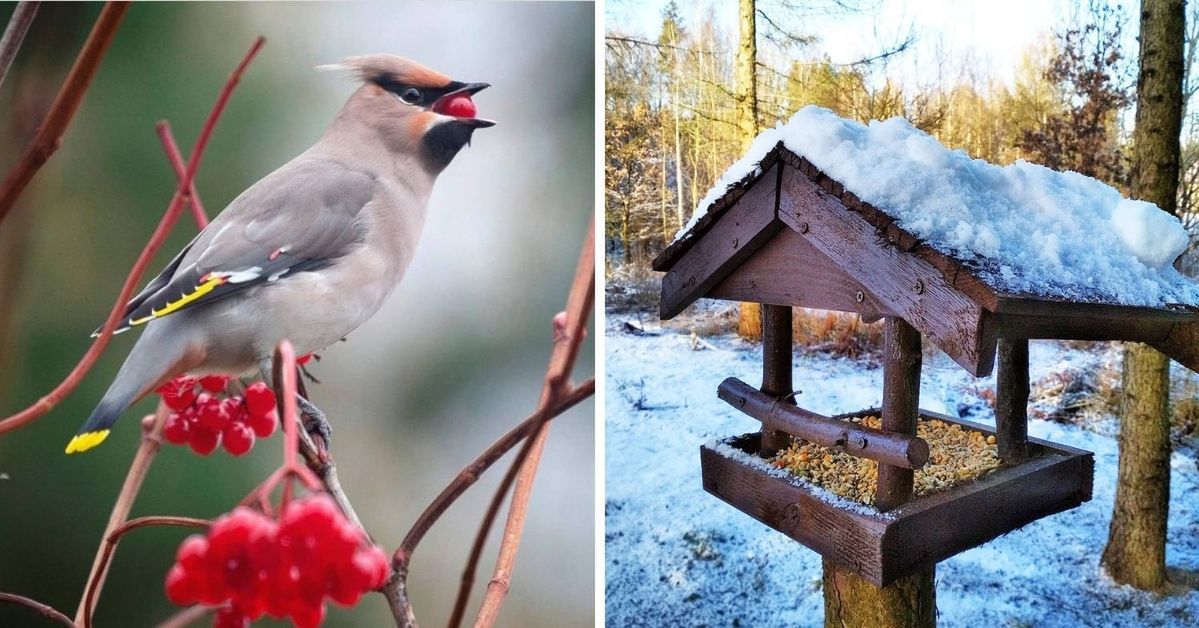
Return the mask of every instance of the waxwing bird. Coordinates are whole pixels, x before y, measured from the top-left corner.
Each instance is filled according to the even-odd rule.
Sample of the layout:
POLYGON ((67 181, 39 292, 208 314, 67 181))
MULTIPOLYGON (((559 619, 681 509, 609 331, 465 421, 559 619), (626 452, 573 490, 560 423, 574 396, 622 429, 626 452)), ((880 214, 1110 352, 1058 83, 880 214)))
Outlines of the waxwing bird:
POLYGON ((476 117, 471 96, 489 85, 482 83, 462 83, 400 56, 380 54, 349 58, 330 68, 349 70, 361 83, 314 146, 245 190, 166 266, 127 306, 117 332, 140 326, 145 328, 104 396, 66 449, 67 454, 87 450, 101 443, 124 410, 162 384, 180 374, 237 373, 266 368, 280 339, 290 339, 299 355, 318 351, 344 337, 375 313, 409 267, 425 220, 429 196, 437 176, 471 139, 474 130, 495 124, 476 117))

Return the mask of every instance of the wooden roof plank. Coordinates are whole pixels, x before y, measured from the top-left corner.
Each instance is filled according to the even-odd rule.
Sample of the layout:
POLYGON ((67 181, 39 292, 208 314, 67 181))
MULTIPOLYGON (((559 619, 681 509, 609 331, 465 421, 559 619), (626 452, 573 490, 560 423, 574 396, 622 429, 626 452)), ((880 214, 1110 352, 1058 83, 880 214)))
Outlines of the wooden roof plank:
POLYGON ((1175 323, 1163 339, 1149 343, 1160 351, 1192 371, 1199 371, 1199 322, 1192 321, 1175 323))
POLYGON ((894 314, 858 282, 842 270, 840 266, 792 229, 782 229, 705 295, 712 298, 860 313, 869 321, 894 314))
POLYGON ((779 219, 802 235, 869 291, 873 296, 927 336, 956 361, 974 375, 983 376, 990 372, 994 365, 995 343, 981 306, 949 284, 939 270, 927 262, 885 242, 876 229, 858 213, 847 210, 841 202, 796 169, 783 168, 779 197, 779 219))
POLYGON ((781 166, 776 165, 745 191, 740 200, 730 208, 691 246, 676 260, 663 278, 660 314, 663 319, 672 318, 697 299, 702 297, 782 228, 782 224, 777 219, 777 184, 781 166))

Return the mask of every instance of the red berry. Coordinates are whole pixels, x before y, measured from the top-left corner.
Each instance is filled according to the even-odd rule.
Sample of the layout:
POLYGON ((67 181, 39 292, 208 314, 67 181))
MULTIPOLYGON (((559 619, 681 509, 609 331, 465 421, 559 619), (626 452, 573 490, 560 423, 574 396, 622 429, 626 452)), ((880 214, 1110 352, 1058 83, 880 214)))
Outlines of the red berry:
POLYGON ((220 609, 216 612, 214 620, 214 628, 247 628, 250 624, 250 619, 239 610, 229 606, 220 609))
POLYGON ((254 431, 255 435, 260 438, 265 438, 270 436, 275 430, 278 423, 277 413, 273 409, 269 413, 262 415, 251 415, 247 418, 247 422, 254 431))
POLYGON ((195 581, 180 565, 174 565, 168 572, 165 583, 165 589, 168 599, 173 603, 181 606, 194 604, 200 600, 195 581))
POLYGON ((477 110, 475 105, 468 94, 463 93, 451 97, 448 101, 436 103, 435 112, 450 116, 469 118, 475 117, 477 110))
POLYGON ((177 550, 176 559, 177 564, 186 570, 196 572, 202 569, 209 547, 209 543, 206 536, 198 534, 193 534, 185 539, 177 550))
POLYGON ((241 456, 248 452, 253 446, 255 439, 255 435, 253 429, 242 422, 230 422, 225 428, 222 433, 222 441, 225 449, 233 456, 241 456))
POLYGON ((195 452, 201 455, 206 456, 212 453, 216 449, 219 444, 221 433, 198 424, 196 424, 191 431, 189 443, 190 448, 195 452))
POLYGON ((194 387, 195 381, 187 377, 181 377, 170 380, 156 390, 162 397, 164 404, 174 411, 181 411, 192 405, 196 398, 196 393, 194 387))
POLYGON ((276 410, 276 398, 274 393, 264 382, 255 382, 246 388, 244 393, 246 407, 251 416, 264 416, 276 410))
POLYGON ((189 441, 191 429, 191 423, 182 415, 177 412, 173 412, 167 419, 163 428, 163 436, 169 442, 178 445, 186 444, 189 441))
POLYGON ((208 375, 200 378, 199 383, 202 388, 213 393, 219 393, 225 391, 231 378, 230 376, 224 375, 208 375))
POLYGON ((289 613, 296 628, 318 628, 323 621, 326 611, 324 603, 318 599, 315 603, 307 601, 298 601, 292 607, 289 613))
POLYGON ((220 400, 214 397, 209 397, 202 403, 198 403, 198 408, 197 413, 199 426, 218 432, 224 428, 230 421, 230 416, 228 407, 220 400))
POLYGON ((231 396, 221 401, 222 410, 228 415, 230 421, 235 422, 244 422, 248 415, 241 396, 231 396))

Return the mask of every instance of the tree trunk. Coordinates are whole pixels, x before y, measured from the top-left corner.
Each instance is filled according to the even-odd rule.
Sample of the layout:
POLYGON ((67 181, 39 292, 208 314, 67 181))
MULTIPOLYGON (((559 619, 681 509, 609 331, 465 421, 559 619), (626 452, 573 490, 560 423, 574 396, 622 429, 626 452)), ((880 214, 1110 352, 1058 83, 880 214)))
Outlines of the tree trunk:
MULTIPOLYGON (((1148 346, 1129 342, 1124 351, 1123 392, 1117 491, 1108 540, 1101 563, 1113 580, 1148 590, 1160 590, 1165 584, 1165 541, 1169 495, 1170 467, 1168 395, 1168 358, 1148 346)), ((1158 204, 1165 211, 1174 213, 1179 170, 1185 16, 1183 0, 1142 0, 1140 29, 1140 68, 1137 88, 1138 102, 1134 129, 1131 196, 1158 204)))
POLYGON ((758 132, 758 109, 756 63, 756 11, 755 0, 739 0, 739 42, 736 60, 735 91, 736 109, 736 119, 743 151, 747 148, 758 132))
POLYGON ((902 579, 886 587, 879 588, 824 558, 823 563, 823 584, 825 608, 824 628, 918 628, 934 626, 936 621, 935 601, 934 568, 930 567, 902 579))
MULTIPOLYGON (((757 124, 756 25, 755 0, 739 0, 739 44, 736 58, 735 91, 736 109, 735 118, 740 140, 741 150, 746 150, 758 132, 757 124)), ((741 303, 739 312, 738 333, 742 338, 755 339, 761 336, 761 321, 760 306, 756 303, 741 303)))

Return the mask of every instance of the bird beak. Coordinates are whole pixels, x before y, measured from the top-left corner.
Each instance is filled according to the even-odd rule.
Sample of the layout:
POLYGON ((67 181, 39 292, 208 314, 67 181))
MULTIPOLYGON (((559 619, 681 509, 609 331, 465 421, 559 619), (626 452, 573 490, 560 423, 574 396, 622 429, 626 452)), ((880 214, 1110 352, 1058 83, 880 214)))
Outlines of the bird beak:
POLYGON ((470 109, 472 115, 468 116, 457 115, 450 106, 451 101, 456 99, 467 98, 488 87, 489 83, 462 84, 459 88, 440 97, 430 106, 430 110, 439 114, 453 117, 455 122, 474 128, 484 128, 494 126, 494 121, 478 118, 473 115, 474 107, 472 102, 470 109))

